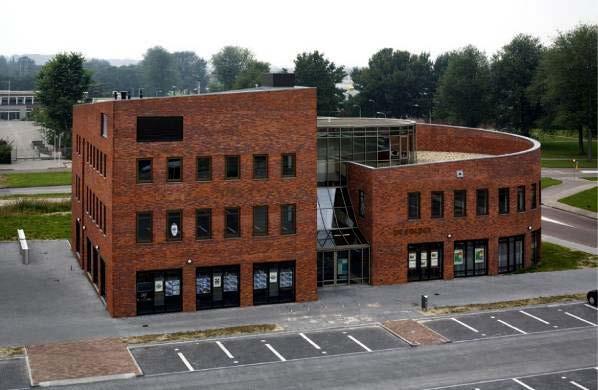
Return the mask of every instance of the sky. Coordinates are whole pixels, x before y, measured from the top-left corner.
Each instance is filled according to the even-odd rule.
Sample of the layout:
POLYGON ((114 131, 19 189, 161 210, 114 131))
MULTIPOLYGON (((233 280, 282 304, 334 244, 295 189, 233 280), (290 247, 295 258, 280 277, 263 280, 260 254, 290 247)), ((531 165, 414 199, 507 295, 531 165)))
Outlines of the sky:
POLYGON ((370 56, 378 50, 387 47, 418 53, 427 52, 433 56, 471 44, 491 55, 506 44, 519 32, 539 37, 543 43, 549 44, 560 31, 566 31, 581 23, 598 23, 598 0, 388 0, 297 0, 293 1, 279 0, 209 0, 105 0, 92 2, 83 0, 28 0, 24 1, 3 1, 0 40, 0 54, 52 54, 65 51, 81 52, 88 58, 125 59, 141 60, 147 48, 159 45, 170 51, 190 50, 207 59, 225 45, 243 46, 253 51, 258 59, 276 66, 292 67, 292 61, 299 52, 318 50, 340 66, 366 66, 370 56))

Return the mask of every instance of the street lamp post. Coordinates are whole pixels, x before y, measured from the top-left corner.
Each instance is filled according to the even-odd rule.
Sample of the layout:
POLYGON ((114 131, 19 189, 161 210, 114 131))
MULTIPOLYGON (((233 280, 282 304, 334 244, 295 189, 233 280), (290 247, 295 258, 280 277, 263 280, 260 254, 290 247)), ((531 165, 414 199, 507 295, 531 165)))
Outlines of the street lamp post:
POLYGON ((384 117, 384 118, 388 118, 387 117, 385 112, 376 112, 376 116, 381 115, 385 116, 384 117))
POLYGON ((375 115, 376 109, 375 111, 376 104, 375 100, 371 99, 368 99, 368 102, 372 103, 372 112, 374 117, 375 115))
POLYGON ((353 107, 357 107, 359 110, 359 116, 361 119, 362 115, 361 106, 356 104, 354 104, 353 107))

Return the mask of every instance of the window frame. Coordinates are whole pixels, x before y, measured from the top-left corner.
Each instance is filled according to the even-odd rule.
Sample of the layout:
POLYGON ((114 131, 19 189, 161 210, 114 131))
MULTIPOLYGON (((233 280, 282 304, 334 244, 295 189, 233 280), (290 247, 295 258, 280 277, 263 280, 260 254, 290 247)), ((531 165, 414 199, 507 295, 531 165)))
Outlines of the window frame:
POLYGON ((151 243, 153 242, 153 212, 151 211, 143 211, 139 212, 136 212, 136 243, 140 244, 151 243), (150 233, 150 239, 148 240, 139 240, 139 234, 140 230, 139 217, 142 215, 149 215, 149 219, 150 223, 149 227, 150 233))
POLYGON ((241 177, 241 159, 240 155, 226 155, 225 157, 224 172, 224 179, 227 180, 239 180, 241 177), (228 160, 232 158, 236 158, 237 160, 236 168, 237 170, 237 176, 228 176, 228 160))
POLYGON ((201 182, 207 182, 212 180, 212 157, 210 156, 197 156, 196 159, 196 176, 195 174, 196 181, 201 182), (207 160, 208 164, 208 177, 206 178, 200 178, 199 175, 199 164, 201 159, 203 159, 207 160))
POLYGON ((281 177, 285 178, 296 177, 296 170, 297 162, 296 153, 285 153, 281 154, 281 177), (287 156, 292 156, 292 174, 285 174, 285 160, 287 156))
POLYGON ((506 215, 510 213, 510 187, 502 187, 498 189, 498 214, 501 215, 506 215), (506 194, 506 207, 504 210, 502 207, 503 202, 501 196, 503 193, 506 194))
POLYGON ((462 218, 467 216, 467 190, 454 190, 453 193, 453 216, 456 218, 462 218), (458 214, 457 211, 458 210, 457 205, 457 195, 463 195, 463 199, 462 214, 458 214))
POLYGON ((430 197, 430 214, 431 218, 437 219, 445 217, 444 216, 444 191, 432 191, 430 197), (438 215, 435 215, 434 210, 434 196, 436 195, 440 195, 440 211, 438 215))
POLYGON ((533 210, 537 208, 538 204, 537 194, 538 194, 537 188, 537 184, 535 183, 531 183, 530 196, 530 209, 533 210))
POLYGON ((408 192, 408 197, 407 195, 408 201, 407 214, 408 220, 417 220, 421 219, 421 193, 419 192, 408 192), (416 196, 414 198, 417 202, 417 214, 416 216, 412 216, 411 211, 411 204, 412 196, 416 196))
POLYGON ((297 230, 297 209, 296 204, 282 204, 280 207, 281 218, 280 233, 282 235, 291 235, 296 234, 297 230), (291 207, 293 208, 292 230, 285 231, 285 224, 286 208, 291 207))
POLYGON ((166 162, 167 167, 166 174, 166 181, 171 183, 182 182, 183 180, 183 157, 167 157, 166 162), (173 160, 178 160, 180 161, 180 165, 179 169, 180 177, 177 179, 170 179, 170 171, 169 162, 173 160))
POLYGON ((196 240, 208 240, 212 239, 212 209, 210 208, 197 208, 195 214, 195 236, 196 240), (201 212, 206 213, 203 215, 207 215, 208 219, 208 231, 207 236, 201 236, 197 233, 199 232, 198 227, 199 225, 198 220, 201 212))
POLYGON ((100 116, 100 136, 104 138, 108 138, 108 115, 105 113, 101 113, 100 116))
POLYGON ((476 215, 479 216, 488 215, 489 213, 489 191, 486 187, 482 189, 476 189, 476 215), (480 212, 480 195, 481 193, 485 194, 485 212, 480 212))
POLYGON ((359 190, 358 194, 359 198, 359 206, 358 211, 359 209, 359 215, 361 218, 365 218, 366 210, 366 196, 364 191, 360 190, 359 190))
POLYGON ((517 212, 521 213, 526 211, 526 186, 524 185, 520 185, 518 186, 517 187, 517 212))
POLYGON ((142 183, 152 183, 153 181, 153 158, 138 158, 136 161, 136 182, 141 184, 142 183), (139 163, 142 161, 149 161, 150 163, 150 176, 149 180, 141 180, 140 177, 140 170, 139 163))
POLYGON ((267 205, 258 205, 252 207, 252 235, 255 237, 264 236, 268 236, 269 234, 269 210, 267 205), (265 210, 265 221, 264 232, 257 232, 255 228, 256 226, 256 209, 261 209, 265 210))
POLYGON ((166 241, 182 241, 183 237, 183 213, 182 209, 175 209, 171 210, 166 210, 166 220, 165 218, 166 226, 166 241), (179 215, 179 220, 180 222, 178 226, 179 230, 179 237, 172 237, 170 233, 170 227, 169 222, 170 214, 175 214, 173 213, 178 213, 179 215))
POLYGON ((269 169, 268 165, 269 161, 268 154, 255 154, 253 155, 252 164, 252 178, 255 180, 261 180, 268 179, 269 175, 269 169), (261 157, 265 158, 265 175, 263 176, 257 176, 256 173, 256 158, 263 158, 261 157))
POLYGON ((224 237, 225 239, 229 239, 240 238, 241 236, 241 208, 237 206, 238 207, 225 207, 224 212, 224 237), (237 214, 237 223, 238 227, 237 229, 237 233, 235 234, 228 233, 228 226, 227 222, 228 212, 231 210, 236 210, 237 214))

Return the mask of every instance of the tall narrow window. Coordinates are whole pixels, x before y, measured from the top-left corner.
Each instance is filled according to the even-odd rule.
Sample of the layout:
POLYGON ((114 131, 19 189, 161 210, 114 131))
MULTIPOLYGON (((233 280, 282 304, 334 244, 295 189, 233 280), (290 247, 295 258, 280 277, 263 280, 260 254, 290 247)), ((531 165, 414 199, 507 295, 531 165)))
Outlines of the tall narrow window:
POLYGON ((268 234, 268 206, 253 206, 253 236, 263 236, 268 234))
POLYGON ((263 179, 268 177, 268 155, 253 155, 253 179, 263 179))
POLYGON ((108 136, 108 118, 107 114, 103 113, 101 113, 101 118, 100 122, 101 136, 105 138, 109 137, 108 136))
POLYGON ((477 215, 488 215, 488 198, 489 196, 488 189, 478 189, 476 192, 476 211, 477 215))
POLYGON ((508 187, 506 188, 500 188, 499 191, 499 214, 508 214, 509 212, 509 205, 510 201, 509 196, 509 189, 508 187))
POLYGON ((152 242, 153 237, 152 216, 152 212, 141 212, 137 214, 136 220, 137 224, 136 229, 137 235, 136 233, 138 243, 143 243, 152 242))
POLYGON ((240 156, 225 156, 225 179, 240 179, 240 156))
POLYGON ((537 185, 536 183, 532 183, 531 186, 531 191, 530 195, 531 201, 531 209, 536 209, 537 207, 537 185))
POLYGON ((439 191, 436 191, 431 193, 431 217, 434 218, 442 218, 443 216, 443 209, 444 211, 443 202, 443 192, 439 191))
POLYGON ((180 209, 175 211, 168 211, 166 219, 166 234, 167 240, 181 240, 183 231, 182 230, 182 213, 180 209))
POLYGON ((366 203, 365 197, 365 193, 364 192, 360 190, 359 193, 359 214, 361 218, 365 217, 366 203))
POLYGON ((296 176, 296 155, 294 154, 282 154, 282 176, 285 177, 292 177, 296 176))
POLYGON ((224 234, 225 238, 240 237, 241 234, 240 229, 240 210, 237 206, 236 208, 225 208, 225 229, 224 234))
POLYGON ((142 183, 152 182, 153 178, 152 171, 152 159, 138 159, 137 162, 137 182, 142 183))
POLYGON ((197 157, 197 181, 210 181, 212 178, 211 157, 197 157))
POLYGON ((211 231, 211 209, 197 209, 196 212, 196 239, 211 239, 212 232, 211 231))
POLYGON ((457 217, 465 217, 466 215, 466 211, 467 207, 466 202, 466 191, 464 190, 457 190, 455 191, 454 192, 454 216, 457 217))
POLYGON ((293 204, 281 205, 281 234, 296 234, 296 206, 293 204))
POLYGON ((167 163, 168 176, 167 180, 170 181, 182 181, 182 159, 180 158, 168 158, 167 163))
POLYGON ((420 217, 420 193, 418 192, 411 192, 413 193, 408 193, 408 219, 419 219, 420 217))
POLYGON ((517 211, 519 212, 523 212, 526 210, 525 199, 525 186, 518 186, 517 189, 517 211))

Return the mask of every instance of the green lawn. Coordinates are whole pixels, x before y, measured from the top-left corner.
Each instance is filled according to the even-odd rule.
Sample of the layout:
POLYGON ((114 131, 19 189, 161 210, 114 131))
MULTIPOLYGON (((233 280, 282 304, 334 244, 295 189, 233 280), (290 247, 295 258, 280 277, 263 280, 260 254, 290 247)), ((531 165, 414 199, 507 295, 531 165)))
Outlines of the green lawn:
POLYGON ((5 187, 10 187, 12 188, 21 187, 54 186, 71 184, 71 172, 36 172, 34 173, 12 173, 0 174, 0 188, 5 187))
POLYGON ((598 267, 598 257, 584 252, 571 250, 567 248, 551 243, 546 242, 542 242, 541 255, 541 262, 538 264, 531 267, 526 270, 522 270, 522 272, 536 272, 557 271, 589 267, 598 267))
POLYGON ((0 194, 0 200, 21 199, 31 199, 36 200, 34 199, 63 198, 71 198, 71 193, 47 193, 43 194, 14 194, 2 196, 0 194))
MULTIPOLYGON (((553 168, 574 168, 575 164, 570 160, 577 159, 579 168, 594 168, 598 167, 598 160, 596 157, 592 160, 588 160, 586 155, 580 155, 578 149, 578 140, 575 132, 566 131, 562 131, 551 133, 547 133, 536 130, 532 132, 532 136, 541 142, 541 161, 542 167, 553 168)), ((593 139, 593 155, 596 156, 598 145, 597 141, 593 139)), ((587 148, 587 140, 584 139, 584 148, 587 148)))
POLYGON ((70 237, 71 214, 70 209, 70 201, 56 202, 50 202, 42 200, 20 199, 7 205, 0 207, 0 240, 15 240, 17 236, 17 229, 24 229, 28 239, 53 239, 66 238, 70 237))
POLYGON ((543 189, 547 188, 551 186, 558 185, 562 183, 562 181, 548 177, 542 177, 541 180, 541 188, 543 189))
MULTIPOLYGON (((541 167, 548 168, 576 168, 575 164, 568 160, 557 160, 541 159, 541 167)), ((598 168, 598 160, 595 159, 591 161, 587 160, 578 160, 577 168, 598 168)))
POLYGON ((583 209, 595 212, 598 212, 598 186, 590 189, 583 191, 562 199, 559 199, 559 202, 583 209))
POLYGON ((598 181, 598 177, 583 177, 583 179, 590 181, 598 181))

